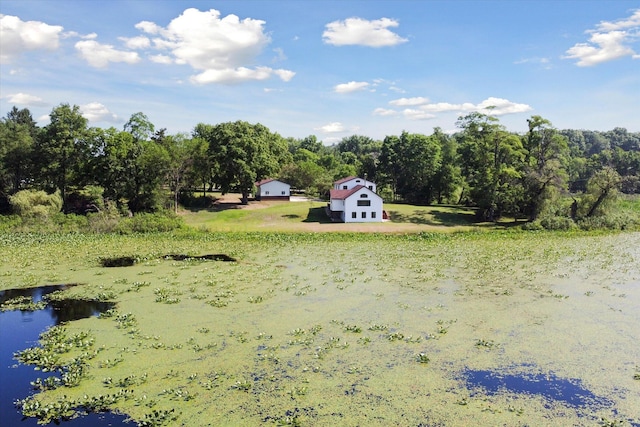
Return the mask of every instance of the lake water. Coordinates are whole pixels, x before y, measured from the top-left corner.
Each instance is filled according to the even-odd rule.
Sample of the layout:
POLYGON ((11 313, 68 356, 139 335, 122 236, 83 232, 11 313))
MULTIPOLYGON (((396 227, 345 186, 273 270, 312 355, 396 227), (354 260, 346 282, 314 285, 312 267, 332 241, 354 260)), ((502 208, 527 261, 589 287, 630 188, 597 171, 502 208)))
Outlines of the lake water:
MULTIPOLYGON (((36 418, 24 418, 14 403, 16 400, 25 398, 35 392, 29 382, 43 376, 42 372, 34 370, 33 366, 29 366, 18 363, 13 357, 14 353, 37 344, 39 335, 49 327, 67 321, 93 316, 110 307, 108 303, 89 302, 76 300, 52 303, 48 304, 44 309, 32 311, 15 310, 7 311, 0 311, 0 385, 0 424, 4 427, 33 427, 38 426, 36 418)), ((125 416, 109 413, 89 414, 63 423, 66 427, 114 426, 125 425, 125 416)), ((34 302, 41 301, 44 295, 67 288, 64 286, 47 286, 37 288, 0 291, 0 303, 19 296, 31 297, 34 302)))

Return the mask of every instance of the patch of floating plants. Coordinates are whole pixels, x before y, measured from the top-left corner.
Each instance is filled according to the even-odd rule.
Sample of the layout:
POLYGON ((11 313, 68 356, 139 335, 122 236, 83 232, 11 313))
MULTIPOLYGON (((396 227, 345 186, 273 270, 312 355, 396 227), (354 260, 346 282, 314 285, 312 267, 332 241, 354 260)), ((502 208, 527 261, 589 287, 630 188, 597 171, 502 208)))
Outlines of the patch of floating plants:
MULTIPOLYGON (((169 254, 159 258, 168 259, 176 261, 185 261, 189 260, 198 261, 214 261, 233 262, 237 262, 236 259, 226 254, 209 254, 196 256, 184 254, 169 254)), ((100 263, 102 267, 110 268, 115 267, 127 267, 135 265, 140 260, 138 257, 128 256, 123 256, 119 257, 100 258, 100 263)))

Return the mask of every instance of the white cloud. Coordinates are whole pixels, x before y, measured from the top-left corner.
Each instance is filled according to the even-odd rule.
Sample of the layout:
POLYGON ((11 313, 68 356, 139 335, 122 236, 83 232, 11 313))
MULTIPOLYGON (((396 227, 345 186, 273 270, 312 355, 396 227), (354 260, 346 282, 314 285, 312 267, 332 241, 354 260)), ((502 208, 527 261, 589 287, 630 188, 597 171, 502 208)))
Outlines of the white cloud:
POLYGON ((80 106, 80 110, 83 116, 90 122, 102 122, 100 121, 116 123, 121 122, 117 115, 109 111, 107 107, 100 103, 96 102, 91 103, 80 106))
POLYGON ((39 97, 23 93, 17 93, 15 94, 10 94, 5 97, 9 103, 16 105, 35 106, 44 106, 48 104, 39 97))
POLYGON ((345 128, 343 124, 339 122, 332 122, 323 126, 313 129, 320 131, 324 133, 337 133, 342 132, 346 129, 345 128))
POLYGON ((78 41, 75 46, 81 57, 87 61, 92 66, 98 68, 104 68, 111 62, 123 62, 131 64, 139 62, 140 58, 137 52, 117 50, 113 46, 99 43, 94 40, 78 41))
POLYGON ((349 93, 366 89, 370 84, 366 82, 360 82, 352 81, 347 83, 339 84, 334 87, 334 91, 337 93, 349 93))
POLYGON ((126 47, 130 49, 145 49, 150 47, 151 43, 150 39, 144 36, 136 36, 138 37, 129 38, 123 37, 119 37, 119 41, 120 40, 124 42, 126 47))
POLYGON ((639 56, 630 45, 640 39, 640 9, 638 9, 628 18, 613 22, 604 21, 598 24, 595 30, 587 30, 586 33, 591 35, 587 43, 578 43, 567 50, 564 59, 578 59, 577 66, 591 66, 628 56, 638 60, 639 56))
POLYGON ((436 115, 424 111, 420 109, 405 109, 402 113, 405 117, 411 120, 425 120, 432 119, 436 117, 436 115))
POLYGON ((54 50, 58 48, 61 35, 63 30, 63 26, 54 26, 38 21, 23 21, 19 18, 15 16, 5 15, 0 14, 0 63, 7 63, 12 61, 26 51, 39 50, 54 50))
POLYGON ((636 9, 630 17, 626 19, 622 19, 614 22, 603 21, 597 25, 597 30, 604 31, 614 31, 629 28, 633 28, 637 29, 640 25, 640 9, 636 9))
POLYGON ((512 102, 506 99, 490 97, 476 106, 476 110, 493 115, 501 115, 519 113, 531 111, 532 107, 526 104, 521 104, 512 102))
POLYGON ((413 97, 411 98, 401 98, 394 100, 390 101, 389 104, 397 106, 415 106, 425 104, 429 102, 429 98, 419 97, 413 97))
POLYGON ((153 55, 149 56, 149 58, 152 62, 162 64, 168 65, 173 63, 173 59, 169 56, 165 55, 153 55))
POLYGON ((381 108, 377 108, 373 111, 372 115, 383 116, 394 116, 398 115, 398 112, 394 110, 381 108))
POLYGON ((394 46, 408 41, 408 40, 389 30, 388 27, 396 27, 399 25, 397 20, 386 18, 370 21, 355 17, 357 18, 349 18, 343 21, 335 21, 326 25, 326 29, 323 34, 323 39, 325 43, 338 46, 351 45, 359 45, 373 47, 394 46))
MULTIPOLYGON (((199 71, 198 75, 191 76, 191 81, 196 84, 223 83, 236 83, 254 80, 263 80, 276 76, 285 81, 289 81, 295 74, 292 70, 274 69, 263 66, 251 67, 271 40, 264 30, 265 21, 248 18, 241 20, 235 15, 220 16, 220 12, 214 9, 203 11, 193 8, 189 8, 172 20, 166 28, 149 21, 143 21, 136 24, 136 28, 148 34, 156 36, 152 39, 154 48, 166 52, 165 56, 170 54, 174 63, 186 64, 199 71)), ((277 56, 284 59, 284 52, 279 51, 277 56)), ((156 59, 163 58, 156 55, 156 59)))
POLYGON ((461 111, 469 111, 476 110, 480 109, 471 103, 454 104, 443 102, 439 103, 433 103, 427 104, 420 106, 421 110, 432 112, 438 112, 461 111))
MULTIPOLYGON (((405 118, 412 120, 423 120, 435 118, 437 113, 442 113, 454 111, 460 113, 477 111, 482 113, 496 116, 526 112, 532 110, 532 107, 526 104, 516 103, 503 98, 490 97, 477 104, 469 103, 454 104, 445 102, 435 103, 428 103, 428 98, 418 97, 412 98, 402 98, 390 102, 390 104, 398 106, 414 107, 416 108, 406 108, 401 113, 405 118)), ((391 109, 377 108, 373 112, 374 115, 383 116, 391 116, 400 114, 400 112, 391 109)))

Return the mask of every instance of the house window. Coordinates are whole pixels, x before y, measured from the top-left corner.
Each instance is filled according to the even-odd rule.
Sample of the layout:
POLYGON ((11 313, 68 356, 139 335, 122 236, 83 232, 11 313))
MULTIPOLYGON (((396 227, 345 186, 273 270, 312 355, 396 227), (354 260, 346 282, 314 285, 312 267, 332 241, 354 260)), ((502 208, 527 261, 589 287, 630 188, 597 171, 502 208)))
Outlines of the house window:
POLYGON ((361 216, 364 220, 366 217, 366 212, 363 211, 361 214, 361 216))
POLYGON ((364 193, 359 196, 362 198, 368 198, 368 194, 364 193))
POLYGON ((349 188, 345 185, 343 185, 342 189, 345 190, 347 190, 349 188))
POLYGON ((357 206, 371 206, 371 201, 369 200, 358 200, 357 202, 357 206))
POLYGON ((351 218, 352 217, 353 219, 357 218, 357 216, 356 212, 352 212, 351 218))
POLYGON ((286 191, 281 191, 282 196, 283 195, 286 195, 286 191))
POLYGON ((377 212, 373 211, 371 213, 371 218, 374 219, 376 218, 376 213, 377 212))
POLYGON ((269 191, 265 191, 265 195, 269 195, 269 191))
POLYGON ((373 186, 371 185, 369 185, 368 188, 373 191, 373 186))

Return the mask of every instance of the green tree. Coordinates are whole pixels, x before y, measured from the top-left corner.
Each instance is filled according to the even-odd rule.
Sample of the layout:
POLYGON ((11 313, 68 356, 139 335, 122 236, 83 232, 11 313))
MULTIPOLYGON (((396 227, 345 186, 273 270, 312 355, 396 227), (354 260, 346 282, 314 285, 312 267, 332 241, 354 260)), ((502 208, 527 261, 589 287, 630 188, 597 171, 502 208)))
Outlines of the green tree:
POLYGON ((535 114, 528 121, 528 132, 523 139, 523 144, 526 151, 524 165, 524 182, 526 202, 525 212, 533 222, 546 209, 554 210, 553 206, 559 195, 566 191, 568 176, 565 165, 567 161, 568 149, 567 140, 552 126, 551 122, 535 114))
POLYGON ((46 187, 59 189, 63 202, 66 202, 66 195, 70 185, 78 185, 81 177, 85 175, 83 169, 88 163, 86 142, 87 132, 87 120, 82 115, 77 105, 62 104, 53 109, 50 115, 50 124, 46 126, 35 147, 40 173, 46 187))
POLYGON ((5 198, 10 194, 14 193, 20 190, 27 181, 31 178, 33 159, 33 150, 34 138, 37 134, 37 129, 28 109, 19 110, 14 106, 10 113, 8 113, 6 118, 0 119, 0 197, 5 198))
POLYGON ((197 125, 194 131, 194 136, 206 139, 209 144, 209 156, 218 172, 216 180, 224 193, 236 191, 242 194, 242 204, 247 204, 249 195, 253 190, 256 181, 273 176, 279 172, 281 165, 290 163, 291 159, 287 143, 279 134, 270 132, 268 128, 260 124, 252 124, 242 121, 236 121, 219 124, 214 126, 201 124, 197 125))
POLYGON ((608 209, 612 206, 617 197, 617 191, 621 182, 621 177, 612 167, 604 167, 593 175, 589 180, 587 184, 587 191, 581 200, 580 212, 579 216, 586 218, 597 216, 604 216, 608 213, 608 209))
POLYGON ((90 160, 90 169, 98 185, 104 188, 104 197, 117 203, 135 196, 133 177, 129 174, 133 168, 132 164, 139 154, 139 150, 134 150, 134 138, 129 132, 120 131, 112 127, 107 129, 93 128, 89 131, 89 140, 96 155, 90 160))
POLYGON ((440 144, 437 138, 418 134, 411 134, 404 131, 399 137, 391 136, 386 137, 382 144, 380 158, 380 169, 387 178, 386 183, 390 184, 394 193, 400 196, 405 200, 412 203, 431 203, 435 197, 435 180, 437 172, 441 168, 442 156, 440 144))
POLYGON ((187 187, 196 181, 196 173, 195 168, 198 157, 206 157, 206 152, 202 151, 206 147, 206 143, 200 138, 190 138, 184 134, 176 134, 178 135, 168 136, 163 139, 162 145, 168 153, 168 160, 166 168, 166 177, 168 186, 172 192, 174 212, 177 213, 179 195, 183 188, 187 187))
POLYGON ((435 127, 432 137, 437 140, 440 145, 440 151, 442 156, 442 160, 438 169, 435 174, 433 186, 434 186, 435 197, 438 203, 449 202, 454 202, 454 196, 460 187, 462 178, 459 166, 457 160, 457 141, 453 138, 447 135, 438 127, 435 127))
POLYGON ((519 137, 506 131, 494 116, 475 112, 459 118, 457 125, 463 130, 459 136, 461 169, 469 190, 469 199, 479 207, 479 215, 482 220, 494 221, 503 214, 515 214, 520 210, 524 194, 521 183, 522 173, 522 164, 526 153, 519 137))

